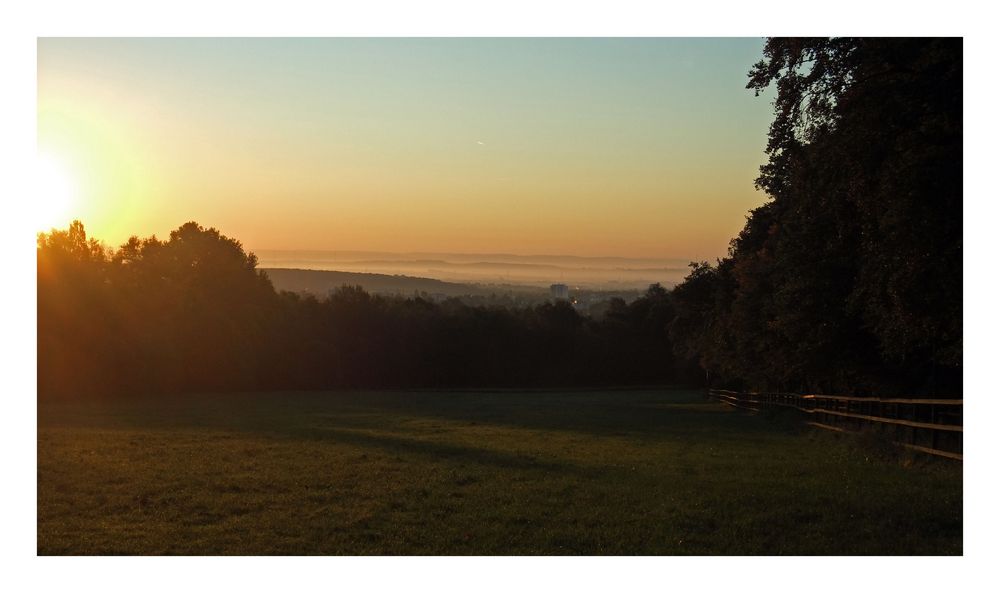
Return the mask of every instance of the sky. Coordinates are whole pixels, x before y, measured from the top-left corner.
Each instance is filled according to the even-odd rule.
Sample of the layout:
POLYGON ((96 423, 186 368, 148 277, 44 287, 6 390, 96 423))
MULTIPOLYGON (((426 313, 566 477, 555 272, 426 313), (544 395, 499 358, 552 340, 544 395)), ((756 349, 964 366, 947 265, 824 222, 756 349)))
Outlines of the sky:
POLYGON ((252 249, 353 250, 404 252, 494 253, 710 259, 723 255, 750 210, 766 200, 754 187, 772 114, 771 98, 745 89, 748 69, 761 58, 763 39, 631 38, 582 38, 96 39, 38 39, 38 145, 41 188, 36 202, 38 230, 65 226, 78 217, 91 235, 116 246, 132 235, 164 237, 189 219, 216 228, 252 249))

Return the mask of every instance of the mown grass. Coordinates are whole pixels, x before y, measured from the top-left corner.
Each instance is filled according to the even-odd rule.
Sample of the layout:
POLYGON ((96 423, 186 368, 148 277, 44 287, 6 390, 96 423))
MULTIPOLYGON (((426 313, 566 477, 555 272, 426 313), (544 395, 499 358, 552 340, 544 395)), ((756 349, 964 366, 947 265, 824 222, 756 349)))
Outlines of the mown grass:
POLYGON ((960 463, 886 458, 854 439, 742 414, 687 390, 589 392, 416 392, 282 393, 184 396, 129 401, 40 403, 38 434, 38 554, 962 554, 962 484, 960 463))

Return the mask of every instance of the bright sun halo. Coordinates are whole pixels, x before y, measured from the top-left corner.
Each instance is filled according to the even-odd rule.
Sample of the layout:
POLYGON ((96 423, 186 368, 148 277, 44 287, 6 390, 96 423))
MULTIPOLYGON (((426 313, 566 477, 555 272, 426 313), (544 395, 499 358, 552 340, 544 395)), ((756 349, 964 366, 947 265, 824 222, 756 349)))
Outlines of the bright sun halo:
POLYGON ((37 162, 36 181, 36 191, 31 211, 32 221, 38 231, 47 231, 52 227, 59 228, 68 226, 71 208, 76 199, 77 191, 75 181, 69 170, 62 161, 52 155, 44 153, 39 153, 37 162))

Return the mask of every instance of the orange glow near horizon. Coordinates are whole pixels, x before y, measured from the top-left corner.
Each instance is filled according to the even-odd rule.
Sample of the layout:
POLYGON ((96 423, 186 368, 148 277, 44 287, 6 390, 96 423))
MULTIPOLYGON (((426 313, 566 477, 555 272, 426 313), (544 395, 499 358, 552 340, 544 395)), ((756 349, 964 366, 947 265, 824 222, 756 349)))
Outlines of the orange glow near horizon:
POLYGON ((759 57, 760 40, 339 39, 329 40, 39 39, 38 143, 40 153, 54 155, 73 173, 74 203, 36 223, 64 228, 73 217, 82 220, 90 235, 116 246, 131 236, 165 235, 190 219, 217 228, 252 249, 285 249, 538 254, 710 259, 724 254, 730 238, 741 229, 746 212, 765 199, 751 187, 762 153, 771 105, 743 89, 746 69, 759 57))

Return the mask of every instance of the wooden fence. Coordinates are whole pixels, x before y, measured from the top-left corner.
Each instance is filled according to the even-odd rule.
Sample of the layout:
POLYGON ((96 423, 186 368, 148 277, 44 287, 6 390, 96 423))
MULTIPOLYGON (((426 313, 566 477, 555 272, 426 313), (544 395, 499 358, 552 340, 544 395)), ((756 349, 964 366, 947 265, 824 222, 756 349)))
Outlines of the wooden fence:
POLYGON ((709 391, 709 396, 731 406, 753 413, 776 408, 790 408, 807 415, 808 424, 824 429, 838 431, 853 431, 874 430, 889 437, 892 441, 907 448, 951 459, 962 460, 962 425, 963 401, 959 399, 941 399, 873 398, 775 393, 738 392, 714 389, 709 391))

